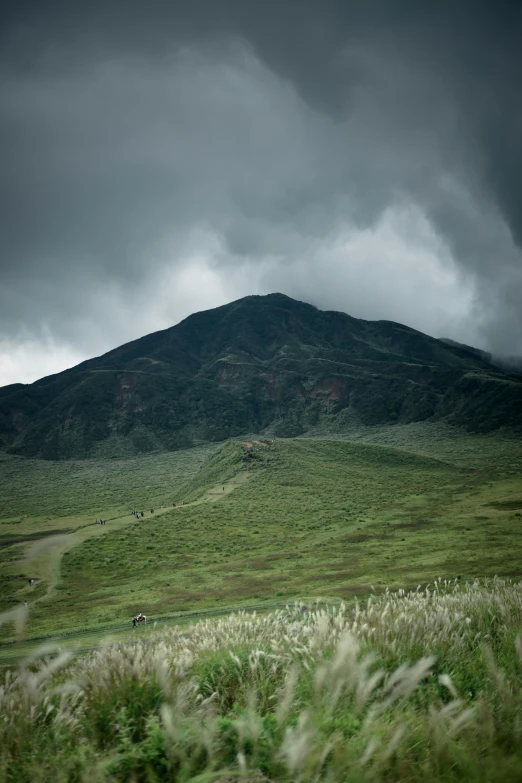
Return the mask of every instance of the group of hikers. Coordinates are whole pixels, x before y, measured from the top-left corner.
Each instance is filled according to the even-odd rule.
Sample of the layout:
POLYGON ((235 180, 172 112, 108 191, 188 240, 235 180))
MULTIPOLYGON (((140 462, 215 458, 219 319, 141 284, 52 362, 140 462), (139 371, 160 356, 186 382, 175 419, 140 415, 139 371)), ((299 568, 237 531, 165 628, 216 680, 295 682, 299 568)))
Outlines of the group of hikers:
MULTIPOLYGON (((141 511, 132 510, 131 513, 136 519, 140 519, 144 517, 144 513, 145 512, 141 511)), ((154 508, 150 508, 150 513, 152 516, 155 512, 154 508)), ((180 505, 184 505, 186 501, 181 501, 180 505)), ((171 505, 175 508, 177 504, 175 502, 171 505)))
POLYGON ((102 525, 106 524, 106 521, 105 521, 101 519, 97 519, 96 522, 97 526, 98 524, 102 525))

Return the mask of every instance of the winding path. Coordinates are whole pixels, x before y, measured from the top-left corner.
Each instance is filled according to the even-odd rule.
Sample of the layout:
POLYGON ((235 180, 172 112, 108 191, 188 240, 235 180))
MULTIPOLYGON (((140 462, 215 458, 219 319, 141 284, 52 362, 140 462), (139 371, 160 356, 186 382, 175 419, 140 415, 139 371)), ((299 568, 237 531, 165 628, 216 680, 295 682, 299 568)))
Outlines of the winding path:
MULTIPOLYGON (((29 569, 36 580, 43 581, 48 585, 45 593, 30 603, 29 596, 34 588, 26 586, 20 590, 23 600, 28 600, 30 606, 45 600, 54 592, 58 582, 61 560, 64 554, 88 539, 94 537, 98 537, 111 531, 118 530, 136 522, 135 518, 131 513, 120 516, 106 518, 107 525, 100 526, 95 523, 88 524, 80 527, 72 533, 49 536, 32 541, 26 551, 22 562, 25 569, 29 569)), ((237 487, 247 483, 249 476, 249 471, 244 469, 229 480, 213 487, 208 490, 198 499, 175 507, 166 506, 155 509, 154 517, 160 516, 170 512, 176 512, 208 502, 213 502, 227 495, 237 487)))

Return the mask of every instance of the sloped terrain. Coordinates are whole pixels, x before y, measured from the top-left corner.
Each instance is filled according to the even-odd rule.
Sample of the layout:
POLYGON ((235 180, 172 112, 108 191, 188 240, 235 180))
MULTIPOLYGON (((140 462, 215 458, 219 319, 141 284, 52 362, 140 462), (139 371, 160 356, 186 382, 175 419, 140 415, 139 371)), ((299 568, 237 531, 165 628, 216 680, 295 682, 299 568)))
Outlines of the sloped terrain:
POLYGON ((248 297, 216 309, 194 314, 176 326, 144 337, 66 371, 28 385, 16 384, 0 389, 0 441, 9 453, 49 459, 126 456, 146 452, 177 449, 256 432, 285 438, 323 429, 343 431, 355 426, 443 419, 474 431, 488 432, 502 427, 520 428, 522 424, 522 376, 510 374, 491 364, 480 351, 428 337, 409 327, 387 321, 367 322, 342 313, 323 311, 280 294, 248 297))
MULTIPOLYGON (((331 597, 349 599, 389 586, 414 586, 439 576, 521 576, 522 444, 515 438, 442 432, 442 425, 424 424, 418 440, 408 431, 409 449, 335 439, 296 438, 230 442, 212 449, 151 455, 131 460, 56 462, 4 457, 19 488, 17 506, 20 516, 2 522, 3 551, 0 572, 1 610, 14 608, 26 598, 30 604, 28 632, 33 636, 116 626, 131 634, 130 617, 141 611, 156 619, 241 606, 265 605, 297 598, 331 597), (41 486, 45 475, 49 489, 37 503, 21 486, 41 486), (41 530, 40 555, 32 557, 33 537, 41 530), (139 503, 146 515, 138 521, 129 512, 139 503), (46 534, 75 529, 64 541, 46 534), (102 529, 94 524, 99 515, 108 522, 102 529), (34 588, 26 584, 29 576, 38 578, 34 588), (32 539, 14 544, 13 537, 32 539)), ((0 499, 15 494, 0 483, 0 499)), ((13 629, 3 626, 0 637, 3 642, 13 629)), ((412 427, 387 427, 390 435, 412 427)))

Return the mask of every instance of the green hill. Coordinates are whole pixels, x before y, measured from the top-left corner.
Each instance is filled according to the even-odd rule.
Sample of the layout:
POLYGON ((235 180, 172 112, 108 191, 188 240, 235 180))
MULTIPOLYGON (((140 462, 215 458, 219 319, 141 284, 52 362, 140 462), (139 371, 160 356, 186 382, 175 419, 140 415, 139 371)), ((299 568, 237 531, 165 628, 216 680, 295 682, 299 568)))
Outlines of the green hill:
POLYGON ((441 420, 485 433, 502 427, 520 428, 522 424, 522 377, 502 371, 476 350, 434 339, 406 326, 386 321, 369 322, 337 312, 323 311, 280 294, 247 297, 227 305, 190 316, 177 326, 143 337, 71 369, 29 385, 17 384, 0 388, 0 441, 9 453, 48 459, 127 456, 151 451, 174 450, 254 432, 288 438, 308 432, 345 431, 354 426, 441 420))
MULTIPOLYGON (((410 452, 396 447, 334 439, 295 438, 231 442, 218 446, 128 460, 54 462, 5 456, 2 461, 9 472, 0 492, 1 506, 12 515, 2 521, 0 583, 0 611, 14 607, 27 597, 31 603, 29 634, 36 635, 123 625, 139 610, 156 617, 325 596, 347 599, 389 586, 414 586, 440 576, 517 575, 521 573, 520 483, 521 447, 517 438, 463 434, 434 424, 421 426, 422 438, 408 432, 410 452), (129 511, 136 506, 145 510, 145 517, 136 521, 129 511), (36 587, 27 587, 27 576, 37 577, 36 587), (94 522, 101 515, 108 525, 100 529, 94 522)), ((390 433, 412 428, 388 427, 390 433)))

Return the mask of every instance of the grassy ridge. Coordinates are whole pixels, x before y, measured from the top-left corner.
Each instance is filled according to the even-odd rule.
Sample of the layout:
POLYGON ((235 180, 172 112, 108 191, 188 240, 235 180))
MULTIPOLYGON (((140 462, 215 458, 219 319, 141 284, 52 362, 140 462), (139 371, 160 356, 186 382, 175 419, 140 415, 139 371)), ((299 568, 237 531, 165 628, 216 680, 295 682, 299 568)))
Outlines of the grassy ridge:
MULTIPOLYGON (((89 539, 62 558, 61 579, 52 595, 32 608, 30 628, 35 633, 124 622, 139 609, 154 618, 179 612, 317 596, 348 599, 382 587, 420 584, 439 576, 519 575, 522 558, 522 534, 518 507, 522 507, 520 479, 506 466, 491 470, 498 444, 493 441, 490 456, 482 449, 482 467, 465 467, 387 447, 348 441, 276 440, 271 446, 226 444, 184 488, 193 498, 207 489, 204 500, 89 539), (234 491, 223 493, 220 484, 226 480, 235 486, 234 491)), ((506 464, 520 458, 515 449, 506 464)))
POLYGON ((70 516, 86 515, 90 517, 117 510, 158 505, 171 500, 172 493, 178 491, 181 485, 198 472, 201 466, 217 447, 209 445, 172 453, 145 455, 136 458, 92 461, 58 461, 30 460, 0 453, 0 536, 17 530, 29 532, 33 518, 39 527, 45 518, 50 522, 70 516))
POLYGON ((494 474, 522 476, 522 445, 518 436, 508 431, 485 434, 471 433, 440 422, 415 422, 398 426, 383 426, 361 427, 356 425, 346 426, 346 431, 340 435, 335 427, 331 428, 322 425, 314 429, 307 437, 318 439, 348 440, 358 443, 381 445, 428 457, 454 465, 459 468, 484 469, 492 469, 494 474))
POLYGON ((241 470, 246 469, 249 462, 247 451, 236 443, 228 443, 223 446, 206 462, 201 470, 183 484, 179 492, 179 497, 189 502, 197 500, 207 491, 224 484, 235 477, 241 470))

